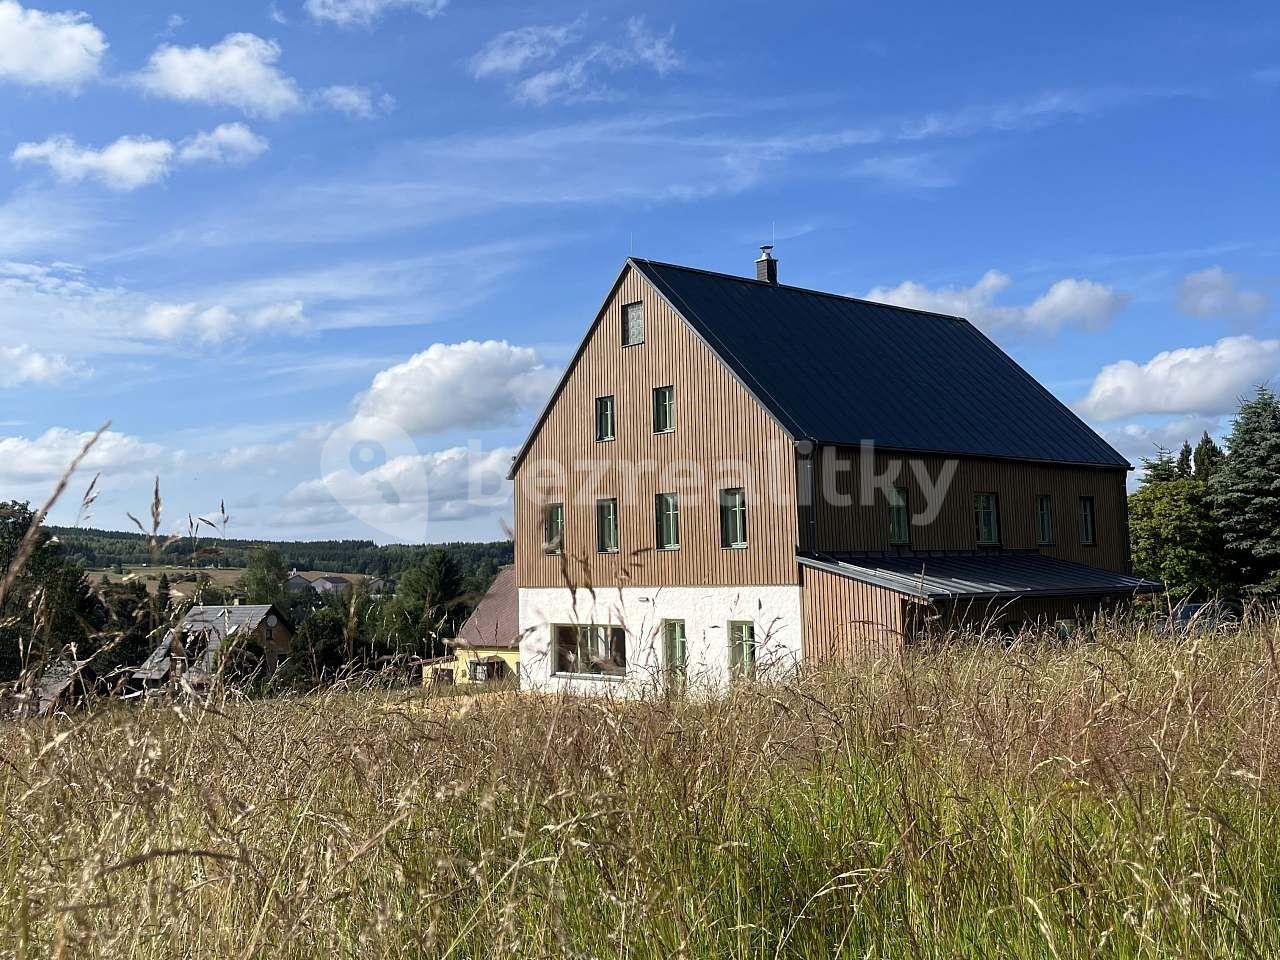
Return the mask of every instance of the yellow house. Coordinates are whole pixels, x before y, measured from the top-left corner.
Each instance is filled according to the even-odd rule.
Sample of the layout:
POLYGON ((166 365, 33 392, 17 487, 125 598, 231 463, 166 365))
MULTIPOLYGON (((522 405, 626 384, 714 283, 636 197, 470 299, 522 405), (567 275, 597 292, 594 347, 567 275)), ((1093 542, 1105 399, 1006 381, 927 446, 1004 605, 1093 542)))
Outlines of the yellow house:
POLYGON ((456 683, 475 683, 495 681, 518 681, 520 637, 518 599, 514 566, 505 566, 499 570, 494 582, 450 645, 455 653, 454 675, 456 683))

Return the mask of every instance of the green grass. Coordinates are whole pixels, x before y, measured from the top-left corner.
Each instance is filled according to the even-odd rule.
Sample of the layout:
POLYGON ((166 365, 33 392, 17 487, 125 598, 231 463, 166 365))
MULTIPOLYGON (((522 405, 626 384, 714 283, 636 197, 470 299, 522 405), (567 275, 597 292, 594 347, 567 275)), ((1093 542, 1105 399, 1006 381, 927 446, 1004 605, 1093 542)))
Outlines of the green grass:
POLYGON ((1280 797, 1276 788, 1278 678, 1274 623, 1254 623, 1241 632, 1170 644, 1133 631, 1111 630, 1099 643, 1069 647, 950 646, 883 664, 710 698, 630 703, 504 695, 442 698, 350 690, 197 710, 104 708, 92 714, 0 731, 0 953, 31 957, 700 957, 1268 957, 1280 955, 1280 797))

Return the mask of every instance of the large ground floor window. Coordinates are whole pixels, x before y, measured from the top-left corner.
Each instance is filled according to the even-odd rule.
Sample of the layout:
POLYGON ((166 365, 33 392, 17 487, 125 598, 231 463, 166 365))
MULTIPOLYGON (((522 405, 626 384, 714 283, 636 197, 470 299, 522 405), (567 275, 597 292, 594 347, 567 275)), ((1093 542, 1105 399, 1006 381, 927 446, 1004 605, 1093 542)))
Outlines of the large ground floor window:
POLYGON ((553 627, 555 664, 554 673, 559 674, 592 675, 624 678, 626 671, 626 646, 625 631, 620 627, 589 624, 585 625, 557 625, 553 627))

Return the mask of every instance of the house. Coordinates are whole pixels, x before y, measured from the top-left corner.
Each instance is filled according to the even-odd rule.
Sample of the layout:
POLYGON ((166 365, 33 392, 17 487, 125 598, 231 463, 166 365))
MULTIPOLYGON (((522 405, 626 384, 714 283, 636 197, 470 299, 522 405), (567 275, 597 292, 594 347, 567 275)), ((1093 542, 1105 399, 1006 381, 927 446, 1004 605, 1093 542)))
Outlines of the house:
POLYGON ((181 680, 193 687, 207 686, 215 677, 227 671, 242 675, 246 672, 268 677, 275 671, 281 658, 288 655, 294 631, 292 625, 274 605, 232 605, 193 606, 133 674, 133 679, 152 687, 181 680), (223 654, 233 649, 244 658, 228 662, 223 654))
POLYGON ((92 665, 92 658, 78 659, 71 657, 56 660, 45 667, 40 674, 32 709, 37 716, 48 716, 58 712, 67 712, 83 706, 90 700, 99 683, 96 671, 92 665))
POLYGON ((885 655, 940 624, 1049 622, 1081 618, 1156 585, 1131 576, 1127 533, 1126 460, 967 320, 781 284, 771 247, 764 247, 752 279, 629 257, 510 470, 515 484, 515 549, 523 684, 538 689, 592 691, 696 676, 712 682, 784 671, 800 663, 885 655))
POLYGON ((454 676, 457 683, 469 683, 518 678, 520 650, 519 603, 515 566, 501 567, 491 586, 458 633, 457 638, 449 643, 455 654, 454 676))
POLYGON ((343 589, 352 584, 352 578, 338 574, 316 573, 311 572, 301 573, 295 569, 291 573, 286 582, 286 589, 291 593, 304 593, 309 590, 324 594, 340 593, 343 589))

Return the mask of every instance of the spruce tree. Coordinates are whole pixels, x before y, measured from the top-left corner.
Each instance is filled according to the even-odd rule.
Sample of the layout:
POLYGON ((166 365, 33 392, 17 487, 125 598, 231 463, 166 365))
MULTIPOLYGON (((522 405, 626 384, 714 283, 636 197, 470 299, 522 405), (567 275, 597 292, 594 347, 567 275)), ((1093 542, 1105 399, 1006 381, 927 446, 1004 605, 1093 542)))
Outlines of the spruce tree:
POLYGON ((1194 474, 1199 479, 1207 481, 1216 473, 1225 459, 1225 455, 1222 450, 1205 430, 1195 449, 1193 455, 1194 474))
POLYGON ((1144 468, 1143 484, 1168 482, 1178 478, 1178 469, 1170 450, 1160 446, 1154 458, 1142 458, 1142 464, 1144 468))
POLYGON ((1280 401, 1270 389, 1261 386, 1253 398, 1242 402, 1227 443, 1227 457, 1211 481, 1213 511, 1221 530, 1231 564, 1243 587, 1250 593, 1268 594, 1280 591, 1280 401))
POLYGON ((1176 467, 1178 477, 1182 479, 1190 478, 1192 474, 1193 451, 1189 441, 1184 440, 1183 444, 1178 457, 1176 467))

